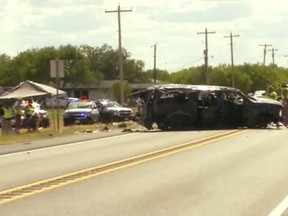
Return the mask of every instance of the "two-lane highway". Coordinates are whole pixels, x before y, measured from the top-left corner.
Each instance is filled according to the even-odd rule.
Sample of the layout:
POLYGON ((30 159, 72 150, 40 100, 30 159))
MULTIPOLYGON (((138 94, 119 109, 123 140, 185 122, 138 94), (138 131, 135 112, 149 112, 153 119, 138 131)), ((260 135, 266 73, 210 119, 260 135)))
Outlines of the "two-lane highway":
POLYGON ((28 215, 70 215, 199 215, 267 215, 276 216, 285 210, 285 202, 283 210, 277 211, 278 207, 288 194, 288 185, 286 180, 288 176, 287 166, 288 162, 287 156, 288 148, 287 142, 288 130, 283 128, 267 130, 199 131, 135 133, 120 136, 88 141, 31 151, 0 156, 0 215, 28 215))

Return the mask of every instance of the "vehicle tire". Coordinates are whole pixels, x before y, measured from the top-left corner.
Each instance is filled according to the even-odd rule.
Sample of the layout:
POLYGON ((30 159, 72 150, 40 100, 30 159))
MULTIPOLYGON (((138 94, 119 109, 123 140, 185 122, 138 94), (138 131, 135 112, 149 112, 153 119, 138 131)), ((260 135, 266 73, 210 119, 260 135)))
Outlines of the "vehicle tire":
POLYGON ((273 116, 272 116, 268 114, 262 114, 258 116, 256 121, 257 127, 258 128, 267 128, 270 123, 274 122, 274 120, 273 116))
POLYGON ((50 123, 49 119, 42 119, 40 125, 41 127, 46 128, 50 127, 50 123))
POLYGON ((168 125, 164 122, 159 122, 157 123, 158 129, 159 129, 163 131, 167 131, 169 129, 168 125))
POLYGON ((66 126, 68 126, 72 124, 68 121, 63 121, 63 125, 66 126))
POLYGON ((249 118, 247 122, 247 128, 252 129, 258 128, 257 127, 257 120, 254 118, 249 118))
POLYGON ((191 126, 192 121, 190 117, 191 116, 185 115, 181 115, 177 114, 179 115, 173 115, 168 118, 167 123, 168 121, 167 125, 169 125, 168 127, 172 130, 186 130, 190 128, 191 126))
POLYGON ((144 119, 144 125, 143 123, 144 127, 145 127, 149 130, 151 130, 153 125, 153 123, 151 119, 147 118, 144 119))
POLYGON ((88 125, 94 124, 94 119, 91 117, 90 117, 86 119, 86 124, 90 124, 88 125))

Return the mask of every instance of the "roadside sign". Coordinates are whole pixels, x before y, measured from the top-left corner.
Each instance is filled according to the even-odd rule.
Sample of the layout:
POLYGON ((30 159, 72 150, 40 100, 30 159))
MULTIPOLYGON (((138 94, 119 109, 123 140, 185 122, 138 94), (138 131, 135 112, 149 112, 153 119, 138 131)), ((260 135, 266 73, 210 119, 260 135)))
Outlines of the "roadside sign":
POLYGON ((63 78, 64 76, 64 60, 60 60, 56 59, 57 60, 50 60, 50 74, 51 78, 56 78, 57 88, 56 98, 57 98, 56 102, 57 110, 57 130, 60 131, 60 127, 59 110, 59 104, 58 97, 59 93, 58 93, 60 82, 59 84, 60 79, 58 78, 63 78))
POLYGON ((64 60, 50 60, 50 77, 53 78, 63 78, 64 76, 64 60), (57 75, 58 73, 58 77, 57 75))

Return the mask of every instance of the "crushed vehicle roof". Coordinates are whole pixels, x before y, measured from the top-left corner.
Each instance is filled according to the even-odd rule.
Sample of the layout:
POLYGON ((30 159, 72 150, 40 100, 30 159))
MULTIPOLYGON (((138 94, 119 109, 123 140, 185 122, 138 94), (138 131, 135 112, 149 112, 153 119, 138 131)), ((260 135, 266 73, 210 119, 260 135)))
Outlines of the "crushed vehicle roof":
POLYGON ((231 90, 238 91, 240 90, 235 88, 223 86, 209 85, 201 85, 183 84, 163 84, 161 85, 154 85, 147 88, 146 90, 159 89, 182 89, 195 90, 199 90, 203 91, 208 90, 206 91, 224 90, 231 90))

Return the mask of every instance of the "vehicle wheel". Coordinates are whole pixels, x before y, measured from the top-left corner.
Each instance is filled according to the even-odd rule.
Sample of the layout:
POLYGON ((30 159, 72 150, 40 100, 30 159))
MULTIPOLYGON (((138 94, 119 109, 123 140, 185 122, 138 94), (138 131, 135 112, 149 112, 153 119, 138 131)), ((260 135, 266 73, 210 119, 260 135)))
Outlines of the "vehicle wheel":
POLYGON ((63 124, 65 126, 69 126, 71 124, 67 121, 64 121, 63 124))
POLYGON ((257 127, 257 120, 256 122, 255 118, 250 118, 247 123, 247 128, 252 129, 258 128, 257 127))
POLYGON ((92 125, 90 124, 94 124, 94 119, 91 117, 87 118, 87 119, 86 123, 92 125))
POLYGON ((157 123, 158 128, 163 131, 167 131, 169 128, 167 124, 163 122, 158 122, 160 123, 157 123))
POLYGON ((263 114, 258 116, 256 121, 257 123, 257 128, 267 128, 269 124, 273 122, 274 120, 272 116, 267 114, 263 114))
POLYGON ((170 129, 175 130, 186 130, 190 128, 192 121, 190 117, 186 115, 172 115, 174 116, 170 116, 167 122, 169 123, 166 125, 169 125, 170 129))
POLYGON ((146 118, 144 120, 144 127, 145 127, 149 130, 153 129, 152 128, 153 123, 150 119, 146 118))
POLYGON ((44 128, 48 128, 50 126, 50 122, 49 119, 42 119, 40 125, 40 126, 44 128))

